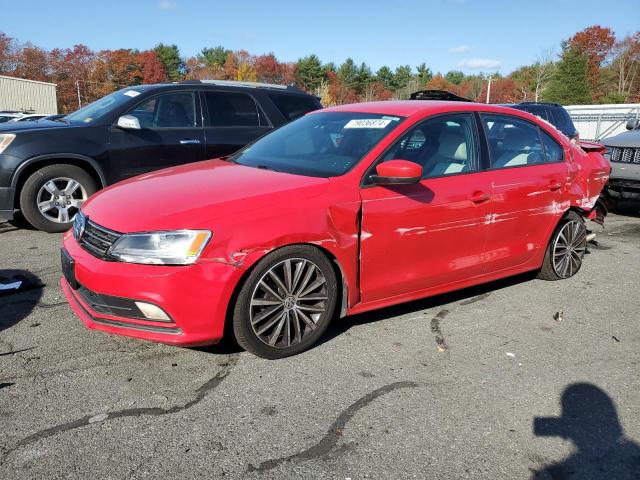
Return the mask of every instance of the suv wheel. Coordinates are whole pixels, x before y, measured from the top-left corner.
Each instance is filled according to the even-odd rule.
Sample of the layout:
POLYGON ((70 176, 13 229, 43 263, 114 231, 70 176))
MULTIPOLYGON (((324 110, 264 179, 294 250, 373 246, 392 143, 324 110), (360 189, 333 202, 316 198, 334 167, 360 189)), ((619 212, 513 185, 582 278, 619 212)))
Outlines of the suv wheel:
POLYGON ((543 265, 537 277, 546 280, 556 280, 569 278, 578 272, 582 264, 582 260, 586 251, 586 228, 583 218, 575 212, 570 211, 560 222, 553 234, 546 251, 543 265))
POLYGON ((46 232, 62 232, 68 230, 71 226, 75 216, 84 201, 98 189, 92 177, 83 169, 74 165, 58 164, 47 166, 38 170, 29 176, 24 184, 20 194, 20 209, 25 218, 33 227, 46 232))
POLYGON ((281 358, 296 354, 308 349, 322 336, 334 315, 337 297, 337 284, 335 272, 329 259, 318 249, 305 245, 296 245, 281 248, 265 256, 256 266, 243 285, 236 302, 233 314, 233 331, 239 345, 260 357, 271 359, 281 358))

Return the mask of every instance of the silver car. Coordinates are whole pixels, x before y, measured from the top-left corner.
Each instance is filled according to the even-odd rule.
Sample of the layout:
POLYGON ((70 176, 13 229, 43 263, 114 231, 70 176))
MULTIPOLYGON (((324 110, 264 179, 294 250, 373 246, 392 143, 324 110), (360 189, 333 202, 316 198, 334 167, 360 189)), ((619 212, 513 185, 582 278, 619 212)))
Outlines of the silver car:
POLYGON ((640 199, 640 119, 632 119, 627 122, 627 128, 629 131, 600 141, 607 147, 605 155, 611 162, 612 170, 609 182, 606 190, 608 195, 612 200, 631 199, 640 199))

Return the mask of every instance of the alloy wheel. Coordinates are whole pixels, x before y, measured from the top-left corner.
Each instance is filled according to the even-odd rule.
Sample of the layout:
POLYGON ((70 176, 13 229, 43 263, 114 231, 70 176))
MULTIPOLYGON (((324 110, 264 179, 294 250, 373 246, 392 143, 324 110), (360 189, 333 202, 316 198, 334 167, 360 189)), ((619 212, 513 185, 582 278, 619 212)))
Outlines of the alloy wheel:
POLYGON ((84 188, 80 183, 73 179, 65 177, 59 177, 48 180, 45 184, 40 187, 36 197, 37 207, 41 214, 48 220, 53 222, 62 224, 71 222, 88 196, 84 188))
POLYGON ((572 220, 563 225, 556 237, 553 249, 553 267, 556 274, 561 278, 568 278, 574 275, 580 268, 586 249, 586 229, 583 223, 578 220, 572 220))
POLYGON ((260 279, 253 292, 250 305, 250 323, 254 333, 263 343, 272 347, 286 348, 298 344, 308 335, 316 329, 319 321, 327 310, 328 295, 326 278, 319 267, 309 260, 301 258, 291 258, 283 261, 270 268, 260 279))

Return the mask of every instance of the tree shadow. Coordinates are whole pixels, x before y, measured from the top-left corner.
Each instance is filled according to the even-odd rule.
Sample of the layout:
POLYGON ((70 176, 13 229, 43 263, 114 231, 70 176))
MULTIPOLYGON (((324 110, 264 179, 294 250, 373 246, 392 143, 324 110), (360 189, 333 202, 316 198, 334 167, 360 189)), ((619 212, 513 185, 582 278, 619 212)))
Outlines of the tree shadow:
POLYGON ((466 301, 470 304, 475 302, 474 297, 483 296, 479 300, 498 290, 522 283, 534 280, 538 271, 534 271, 455 291, 401 304, 343 318, 334 320, 318 343, 324 343, 330 341, 346 332, 352 327, 388 319, 394 317, 417 312, 422 310, 429 309, 460 301, 466 301))
POLYGON ((4 289, 0 289, 0 332, 16 324, 28 316, 41 299, 44 285, 38 276, 28 271, 22 270, 0 270, 0 284, 6 285, 19 284, 18 288, 4 289))
POLYGON ((568 386, 563 392, 561 402, 563 414, 559 417, 535 417, 533 423, 534 435, 544 437, 558 437, 572 441, 575 446, 575 453, 559 462, 544 466, 541 470, 535 471, 532 478, 536 480, 549 479, 556 480, 573 478, 578 479, 603 480, 615 479, 619 480, 640 478, 640 446, 625 436, 613 401, 602 389, 590 383, 576 383, 568 386))

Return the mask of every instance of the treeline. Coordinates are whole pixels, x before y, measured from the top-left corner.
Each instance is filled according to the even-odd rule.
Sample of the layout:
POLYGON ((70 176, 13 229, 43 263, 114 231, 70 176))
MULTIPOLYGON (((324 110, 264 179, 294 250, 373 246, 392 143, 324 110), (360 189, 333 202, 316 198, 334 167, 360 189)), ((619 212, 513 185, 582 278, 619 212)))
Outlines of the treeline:
POLYGON ((272 54, 253 55, 244 50, 232 51, 221 46, 203 49, 198 55, 184 59, 177 46, 160 44, 151 50, 140 51, 132 49, 106 50, 95 52, 80 43, 72 48, 45 50, 28 42, 23 43, 0 32, 0 74, 55 83, 58 87, 59 112, 69 112, 78 108, 79 100, 84 104, 125 86, 192 79, 217 79, 251 81, 296 85, 319 96, 325 106, 362 101, 408 98, 411 92, 422 89, 447 90, 477 101, 486 101, 490 76, 491 84, 489 100, 492 104, 525 101, 552 101, 565 104, 606 103, 628 103, 640 101, 640 32, 617 39, 611 29, 595 25, 579 32, 561 44, 559 53, 549 51, 540 55, 533 64, 521 67, 505 76, 498 73, 468 75, 455 69, 445 73, 434 73, 424 62, 416 66, 381 67, 375 72, 365 63, 358 64, 350 58, 340 65, 324 63, 315 55, 306 56, 295 62, 281 62, 272 54))

